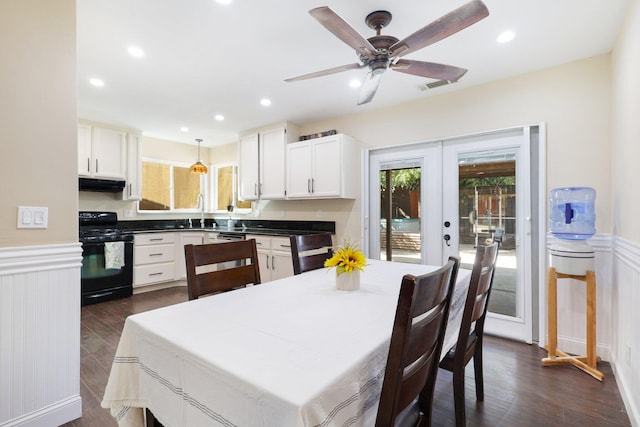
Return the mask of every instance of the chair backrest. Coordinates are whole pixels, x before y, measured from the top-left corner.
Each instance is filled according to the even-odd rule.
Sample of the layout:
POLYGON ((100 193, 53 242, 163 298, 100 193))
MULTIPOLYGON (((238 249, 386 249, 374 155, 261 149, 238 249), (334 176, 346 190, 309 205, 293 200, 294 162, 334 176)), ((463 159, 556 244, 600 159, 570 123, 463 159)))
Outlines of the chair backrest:
MULTIPOLYGON (((489 298, 493 282, 494 275, 500 243, 497 241, 491 244, 477 247, 466 301, 456 348, 462 349, 466 348, 472 325, 475 323, 474 329, 477 336, 482 336, 489 298)), ((460 354, 465 355, 463 350, 460 354)))
POLYGON ((307 271, 323 268, 325 261, 331 257, 333 253, 331 248, 333 244, 331 234, 325 233, 324 234, 304 235, 294 235, 290 236, 294 275, 297 275, 307 271), (314 251, 314 253, 309 255, 301 255, 307 251, 314 251), (324 251, 317 252, 322 249, 324 251))
POLYGON ((251 284, 260 284, 260 276, 257 251, 255 239, 199 245, 188 244, 184 246, 186 264, 189 300, 196 299, 202 295, 224 291, 251 284), (228 268, 223 268, 222 263, 230 263, 235 265, 228 268))
POLYGON ((376 427, 393 426, 396 421, 397 415, 404 411, 418 396, 416 414, 423 413, 422 417, 427 420, 425 425, 430 425, 432 400, 440 355, 443 343, 448 316, 451 297, 457 276, 459 259, 451 256, 447 264, 435 271, 421 276, 405 275, 402 281, 393 329, 376 422, 376 427))

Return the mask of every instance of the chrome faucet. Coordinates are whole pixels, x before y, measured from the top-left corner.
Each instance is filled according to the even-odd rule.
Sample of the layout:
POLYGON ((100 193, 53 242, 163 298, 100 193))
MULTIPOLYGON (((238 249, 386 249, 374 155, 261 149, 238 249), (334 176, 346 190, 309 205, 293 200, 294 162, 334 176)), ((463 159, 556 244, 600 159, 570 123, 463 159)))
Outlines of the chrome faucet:
POLYGON ((200 226, 201 228, 205 228, 205 223, 204 214, 205 208, 204 199, 204 195, 200 192, 198 195, 197 207, 199 207, 201 211, 200 226))

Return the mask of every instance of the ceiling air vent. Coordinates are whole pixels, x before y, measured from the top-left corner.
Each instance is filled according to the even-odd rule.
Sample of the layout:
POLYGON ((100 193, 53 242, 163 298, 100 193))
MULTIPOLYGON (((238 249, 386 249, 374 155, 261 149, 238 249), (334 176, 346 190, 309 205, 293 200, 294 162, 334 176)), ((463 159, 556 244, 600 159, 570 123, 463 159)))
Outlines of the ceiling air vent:
POLYGON ((424 91, 425 90, 433 89, 450 84, 456 83, 458 81, 441 80, 429 83, 420 86, 420 90, 424 91))

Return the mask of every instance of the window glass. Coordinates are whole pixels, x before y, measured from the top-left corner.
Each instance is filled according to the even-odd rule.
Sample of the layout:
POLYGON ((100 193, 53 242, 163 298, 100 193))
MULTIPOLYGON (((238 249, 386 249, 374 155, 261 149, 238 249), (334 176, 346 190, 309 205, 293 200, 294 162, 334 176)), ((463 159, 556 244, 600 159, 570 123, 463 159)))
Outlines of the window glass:
POLYGON ((217 206, 219 210, 228 209, 228 206, 233 206, 234 194, 233 195, 234 170, 234 166, 226 166, 217 168, 217 179, 218 189, 217 206))
POLYGON ((173 166, 174 176, 174 184, 173 188, 174 204, 174 209, 195 209, 199 208, 198 203, 198 197, 201 191, 200 180, 201 175, 191 173, 188 167, 173 166))
POLYGON ((142 161, 142 199, 139 203, 139 210, 171 210, 171 195, 170 191, 171 185, 171 172, 170 165, 154 162, 142 161))
POLYGON ((216 166, 212 179, 213 188, 217 189, 217 195, 214 196, 212 209, 216 210, 229 211, 240 209, 251 210, 251 202, 238 200, 239 189, 238 168, 237 164, 233 163, 231 164, 225 164, 216 166))

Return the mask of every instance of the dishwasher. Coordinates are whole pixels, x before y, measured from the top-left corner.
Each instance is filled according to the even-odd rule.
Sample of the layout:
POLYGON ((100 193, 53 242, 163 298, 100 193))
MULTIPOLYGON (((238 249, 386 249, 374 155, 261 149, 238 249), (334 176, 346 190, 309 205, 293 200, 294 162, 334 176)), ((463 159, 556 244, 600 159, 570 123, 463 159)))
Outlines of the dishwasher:
MULTIPOLYGON (((246 235, 243 233, 233 233, 217 232, 213 232, 208 234, 207 239, 210 244, 224 243, 234 241, 242 240, 246 240, 246 235)), ((237 260, 218 264, 217 269, 224 269, 236 267, 246 264, 244 260, 237 260)))

